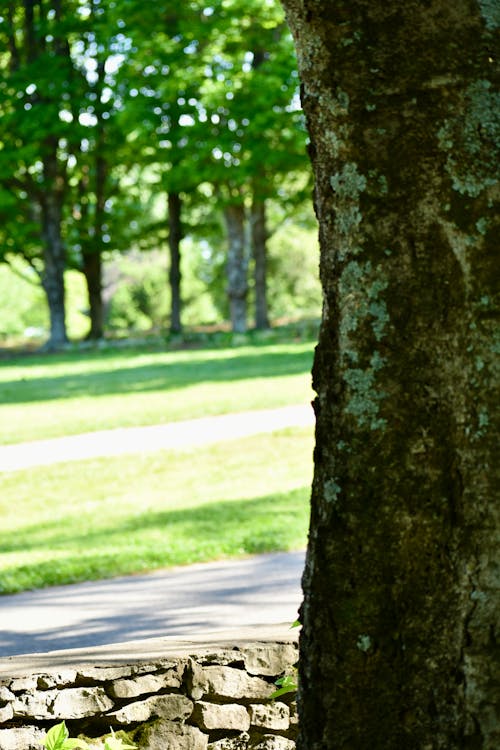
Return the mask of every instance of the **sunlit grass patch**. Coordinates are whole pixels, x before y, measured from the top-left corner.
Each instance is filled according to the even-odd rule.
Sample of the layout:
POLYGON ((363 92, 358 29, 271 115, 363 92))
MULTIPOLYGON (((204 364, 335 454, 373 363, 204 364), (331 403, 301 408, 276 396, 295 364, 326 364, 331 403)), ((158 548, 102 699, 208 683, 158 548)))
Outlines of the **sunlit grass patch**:
POLYGON ((311 385, 312 343, 288 343, 248 347, 167 352, 115 351, 101 354, 93 352, 36 357, 0 362, 0 445, 118 427, 157 424, 237 411, 271 408, 307 402, 312 398, 311 385))
POLYGON ((160 452, 152 454, 61 464, 0 476, 0 512, 2 519, 0 538, 0 590, 4 593, 76 581, 97 579, 163 567, 278 550, 297 549, 305 546, 310 482, 312 474, 312 429, 289 429, 282 431, 184 452, 160 452))

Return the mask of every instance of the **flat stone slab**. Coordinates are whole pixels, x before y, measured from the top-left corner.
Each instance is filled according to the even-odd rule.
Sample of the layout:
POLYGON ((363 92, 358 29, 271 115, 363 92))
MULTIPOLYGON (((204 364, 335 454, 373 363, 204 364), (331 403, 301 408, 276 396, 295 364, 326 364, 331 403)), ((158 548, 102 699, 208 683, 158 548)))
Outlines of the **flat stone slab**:
POLYGON ((170 637, 141 640, 97 647, 54 651, 42 654, 29 654, 0 658, 0 677, 19 677, 24 680, 29 680, 28 675, 70 671, 77 666, 81 668, 87 666, 96 669, 115 666, 119 669, 127 665, 164 661, 168 664, 174 658, 188 658, 195 655, 198 659, 227 650, 228 660, 237 658, 238 648, 253 648, 254 644, 279 643, 295 643, 298 638, 297 629, 291 629, 289 622, 277 625, 248 627, 222 632, 195 635, 186 640, 170 637))

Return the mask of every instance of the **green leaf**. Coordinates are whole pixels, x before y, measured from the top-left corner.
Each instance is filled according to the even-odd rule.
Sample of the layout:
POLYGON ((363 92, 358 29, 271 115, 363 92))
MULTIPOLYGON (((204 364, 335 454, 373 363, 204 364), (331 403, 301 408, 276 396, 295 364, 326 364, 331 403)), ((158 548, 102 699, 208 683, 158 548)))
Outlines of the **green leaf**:
POLYGON ((73 750, 78 747, 82 750, 86 750, 90 746, 83 740, 73 738, 69 738, 69 734, 64 721, 52 727, 47 733, 43 741, 46 750, 73 750))
POLYGON ((63 750, 64 746, 69 734, 64 721, 52 727, 45 736, 43 743, 47 750, 63 750))
POLYGON ((73 750, 74 748, 78 748, 82 750, 86 750, 89 746, 87 742, 81 739, 71 738, 67 738, 62 747, 62 750, 73 750))
POLYGON ((298 687, 296 680, 290 675, 286 675, 283 677, 278 679, 275 683, 280 688, 273 692, 270 697, 274 699, 288 693, 296 692, 298 687))

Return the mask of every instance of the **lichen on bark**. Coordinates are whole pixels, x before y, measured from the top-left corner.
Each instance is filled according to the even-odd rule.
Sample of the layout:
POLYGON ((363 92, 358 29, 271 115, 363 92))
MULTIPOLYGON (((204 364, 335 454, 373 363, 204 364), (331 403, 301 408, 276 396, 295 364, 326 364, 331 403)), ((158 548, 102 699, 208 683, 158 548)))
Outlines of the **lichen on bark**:
POLYGON ((286 13, 297 44, 303 103, 311 139, 310 154, 315 176, 315 208, 319 223, 324 312, 313 372, 317 425, 309 542, 305 572, 299 698, 301 730, 299 749, 402 750, 494 750, 500 745, 498 629, 499 616, 498 569, 500 534, 496 437, 498 430, 498 335, 500 308, 497 237, 500 233, 498 203, 498 87, 491 61, 496 5, 486 0, 392 4, 377 0, 285 0, 286 13))

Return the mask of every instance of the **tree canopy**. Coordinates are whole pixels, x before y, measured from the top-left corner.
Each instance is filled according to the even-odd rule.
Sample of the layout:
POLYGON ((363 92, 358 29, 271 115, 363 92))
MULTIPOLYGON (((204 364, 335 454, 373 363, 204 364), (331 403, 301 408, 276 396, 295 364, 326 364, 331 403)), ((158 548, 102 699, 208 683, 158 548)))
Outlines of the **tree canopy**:
POLYGON ((267 242, 271 225, 290 215, 306 194, 305 132, 298 100, 298 83, 293 44, 280 3, 266 0, 175 3, 169 0, 146 4, 128 0, 105 3, 100 0, 10 0, 0 15, 0 73, 0 215, 2 219, 0 259, 7 262, 21 256, 41 281, 49 304, 51 324, 50 345, 57 346, 66 341, 64 271, 71 267, 85 274, 91 322, 90 336, 101 337, 104 323, 103 260, 112 251, 158 247, 168 239, 170 252, 171 326, 181 329, 181 243, 188 234, 212 245, 214 235, 227 249, 226 290, 230 307, 242 305, 232 326, 244 330, 247 324, 247 297, 250 286, 261 307, 261 323, 266 324, 267 242), (255 266, 255 283, 247 275, 255 266))

